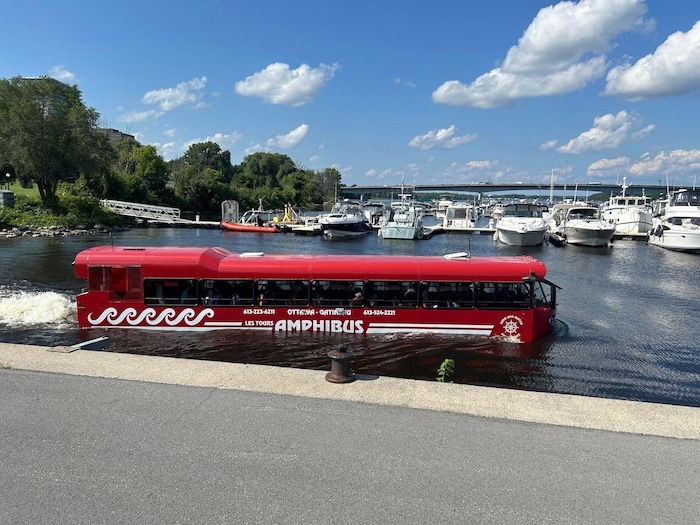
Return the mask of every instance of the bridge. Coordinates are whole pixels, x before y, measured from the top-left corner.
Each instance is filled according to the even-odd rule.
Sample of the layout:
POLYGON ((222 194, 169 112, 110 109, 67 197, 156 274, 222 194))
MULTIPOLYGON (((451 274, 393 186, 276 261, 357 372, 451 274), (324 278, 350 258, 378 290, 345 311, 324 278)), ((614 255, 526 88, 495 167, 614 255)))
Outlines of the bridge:
POLYGON ((101 200, 100 203, 106 209, 117 214, 125 216, 173 223, 178 222, 192 222, 185 219, 180 219, 180 210, 175 208, 112 200, 101 200))
MULTIPOLYGON (((461 193, 488 195, 507 192, 525 195, 537 195, 543 198, 549 197, 550 191, 560 197, 564 192, 567 197, 572 197, 575 191, 578 197, 582 197, 589 193, 619 194, 622 190, 622 184, 597 183, 579 184, 557 184, 507 183, 497 184, 482 182, 474 183, 421 185, 406 186, 406 188, 415 194, 420 193, 450 194, 461 193)), ((372 198, 391 198, 401 190, 399 185, 365 185, 342 186, 339 191, 342 198, 362 199, 366 200, 372 198)), ((663 185, 650 184, 646 185, 627 185, 626 195, 641 195, 643 191, 650 195, 666 193, 667 187, 663 185)))

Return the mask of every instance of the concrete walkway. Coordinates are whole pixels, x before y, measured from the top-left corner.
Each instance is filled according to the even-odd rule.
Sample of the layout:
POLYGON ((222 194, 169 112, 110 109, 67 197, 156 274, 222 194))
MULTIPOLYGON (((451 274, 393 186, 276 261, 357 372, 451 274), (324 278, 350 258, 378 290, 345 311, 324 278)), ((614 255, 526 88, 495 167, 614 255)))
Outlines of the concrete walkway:
POLYGON ((373 404, 442 411, 527 422, 686 439, 700 440, 700 408, 523 391, 507 389, 369 376, 359 376, 356 382, 339 385, 325 381, 326 372, 255 365, 134 355, 111 352, 77 350, 67 347, 46 347, 0 343, 0 368, 7 368, 182 385, 238 390, 344 401, 354 401, 373 404))
POLYGON ((0 523, 389 523, 696 523, 700 512, 700 409, 683 407, 367 376, 345 385, 325 381, 326 372, 33 346, 0 343, 0 523))

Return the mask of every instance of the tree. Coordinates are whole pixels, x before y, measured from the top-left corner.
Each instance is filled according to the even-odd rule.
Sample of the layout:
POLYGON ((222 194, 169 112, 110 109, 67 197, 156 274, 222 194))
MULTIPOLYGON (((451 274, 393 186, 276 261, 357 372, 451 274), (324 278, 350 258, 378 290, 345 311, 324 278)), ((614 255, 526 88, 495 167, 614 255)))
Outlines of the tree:
POLYGON ((335 201, 337 198, 338 189, 341 183, 341 173, 335 168, 327 168, 322 172, 318 173, 319 183, 320 181, 320 187, 323 197, 327 201, 335 201))
POLYGON ((99 114, 93 109, 85 106, 77 86, 70 86, 49 77, 31 78, 15 77, 9 80, 0 80, 0 157, 5 162, 14 166, 20 177, 29 176, 36 183, 43 204, 54 203, 58 184, 62 181, 73 181, 81 174, 92 174, 106 171, 109 157, 107 137, 98 131, 99 114))

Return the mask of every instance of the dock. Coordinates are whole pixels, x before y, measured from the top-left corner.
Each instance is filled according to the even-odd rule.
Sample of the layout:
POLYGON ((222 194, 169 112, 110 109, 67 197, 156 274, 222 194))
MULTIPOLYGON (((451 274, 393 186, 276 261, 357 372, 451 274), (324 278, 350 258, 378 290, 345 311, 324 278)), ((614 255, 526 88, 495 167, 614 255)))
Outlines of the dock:
POLYGON ((428 238, 436 234, 447 233, 456 233, 478 235, 492 235, 496 233, 496 229, 494 228, 484 227, 446 228, 441 225, 424 226, 424 236, 428 238))

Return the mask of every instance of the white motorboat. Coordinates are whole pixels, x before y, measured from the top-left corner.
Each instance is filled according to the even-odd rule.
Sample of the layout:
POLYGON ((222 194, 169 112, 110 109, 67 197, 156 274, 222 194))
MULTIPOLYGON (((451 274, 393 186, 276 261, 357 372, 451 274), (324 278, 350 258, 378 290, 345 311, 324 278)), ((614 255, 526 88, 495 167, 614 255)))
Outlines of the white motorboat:
POLYGON ((377 225, 381 224, 386 212, 386 206, 383 202, 379 201, 369 201, 363 204, 364 215, 368 222, 372 225, 377 225))
POLYGON ((658 210, 653 219, 652 227, 649 233, 648 243, 670 250, 692 252, 700 252, 700 190, 693 190, 681 189, 672 193, 667 202, 661 202, 662 209, 658 210))
POLYGON ((401 239, 408 240, 419 239, 423 237, 423 221, 422 210, 409 201, 405 201, 400 205, 396 206, 392 206, 387 222, 380 227, 379 235, 386 239, 401 239))
POLYGON ((601 217, 615 226, 615 234, 622 235, 632 235, 648 233, 652 225, 652 218, 651 199, 645 195, 643 190, 641 196, 629 196, 625 194, 628 187, 626 183, 626 177, 623 177, 622 191, 619 196, 613 196, 601 206, 601 217))
POLYGON ((503 207, 501 218, 495 224, 496 232, 494 235, 494 239, 508 245, 517 246, 535 246, 543 244, 549 226, 547 222, 543 217, 542 208, 535 204, 510 204, 503 207))
POLYGON ((318 220, 320 227, 323 236, 330 239, 361 236, 370 232, 373 229, 365 215, 363 207, 359 202, 346 199, 335 203, 329 213, 321 215, 318 220))
POLYGON ((611 244, 615 231, 615 226, 601 218, 599 209, 587 204, 566 203, 554 205, 549 225, 549 235, 562 239, 565 243, 596 247, 605 246, 611 244))
POLYGON ((476 208, 471 204, 464 202, 455 202, 447 206, 442 224, 444 230, 463 230, 473 228, 475 227, 476 219, 476 208))

